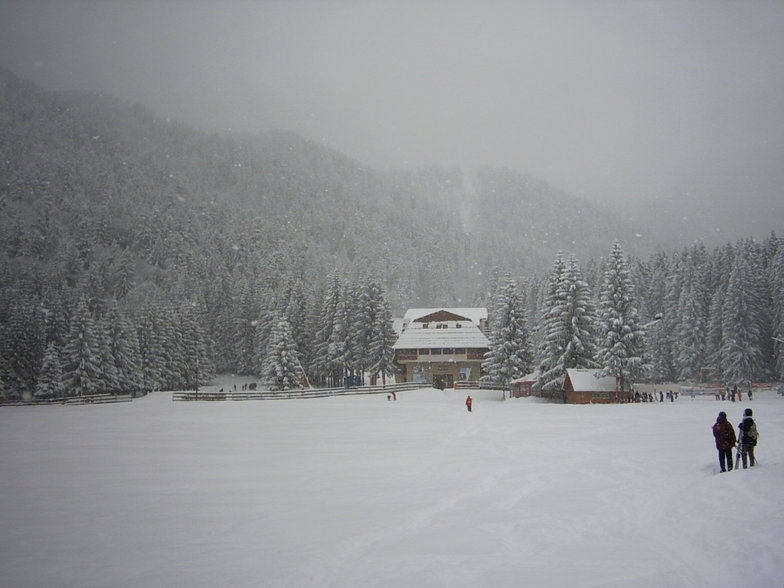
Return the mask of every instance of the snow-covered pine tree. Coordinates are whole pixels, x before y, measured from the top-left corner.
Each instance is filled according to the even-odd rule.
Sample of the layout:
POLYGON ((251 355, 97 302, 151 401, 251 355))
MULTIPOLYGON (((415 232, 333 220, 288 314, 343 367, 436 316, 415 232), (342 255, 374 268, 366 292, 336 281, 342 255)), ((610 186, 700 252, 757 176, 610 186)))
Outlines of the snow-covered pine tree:
POLYGON ((315 331, 308 331, 308 322, 309 300, 306 291, 301 283, 292 280, 288 285, 286 297, 283 301, 283 312, 290 325, 293 338, 296 344, 301 362, 304 364, 304 359, 310 356, 309 347, 312 336, 315 331))
POLYGON ((364 332, 364 325, 358 322, 357 318, 361 311, 361 287, 356 285, 346 286, 343 295, 343 301, 345 305, 344 346, 344 354, 343 358, 345 374, 352 377, 358 375, 358 371, 366 360, 366 341, 364 332))
POLYGON ((45 347, 44 320, 40 305, 33 299, 16 298, 10 304, 4 326, 4 338, 0 352, 5 357, 7 370, 5 383, 11 398, 18 399, 30 397, 34 393, 37 374, 41 364, 45 347))
POLYGON ((486 381, 504 384, 531 372, 533 359, 524 303, 515 281, 507 273, 504 285, 497 291, 493 315, 494 319, 490 336, 490 350, 486 353, 482 368, 486 375, 486 381))
POLYGON ((697 285, 691 282, 681 290, 678 311, 679 325, 675 347, 677 354, 676 359, 679 379, 694 382, 700 381, 701 370, 705 367, 706 314, 697 285))
POLYGON ((258 294, 259 315, 252 323, 255 328, 255 347, 253 361, 253 373, 258 374, 262 373, 265 360, 273 327, 277 317, 278 300, 273 291, 264 289, 258 294))
POLYGON ((763 310, 762 305, 764 299, 758 290, 758 280, 755 274, 755 265, 750 251, 744 247, 736 255, 728 284, 725 302, 723 306, 722 323, 723 340, 721 349, 722 369, 725 380, 729 385, 748 386, 758 377, 762 375, 764 362, 760 346, 761 338, 758 317, 763 310))
MULTIPOLYGON (((8 379, 8 365, 3 353, 0 352, 0 397, 5 398, 10 396, 8 388, 6 383, 8 379)), ((2 331, 0 328, 0 335, 2 335, 2 331)))
POLYGON ((561 252, 558 252, 555 259, 550 273, 541 315, 540 326, 541 339, 539 357, 539 375, 537 383, 537 387, 544 392, 550 394, 557 394, 562 391, 564 372, 558 362, 563 353, 567 340, 567 335, 561 312, 561 301, 559 288, 566 266, 561 252))
POLYGON ((180 388, 180 375, 182 371, 182 356, 179 338, 179 325, 175 325, 175 307, 170 303, 159 303, 154 305, 152 314, 153 326, 158 336, 159 352, 157 359, 160 376, 159 389, 166 390, 176 390, 180 388))
POLYGON ((368 369, 372 362, 370 349, 372 340, 374 336, 374 329, 377 325, 377 318, 380 312, 383 301, 383 289, 377 282, 370 280, 361 285, 356 301, 356 308, 352 317, 352 331, 351 342, 353 363, 352 368, 357 375, 363 375, 368 369))
POLYGON ((706 366, 706 345, 708 314, 710 299, 707 293, 708 271, 708 255, 703 245, 699 244, 689 248, 683 260, 683 269, 681 279, 681 290, 676 311, 677 327, 675 331, 674 353, 677 375, 682 380, 699 381, 702 369, 706 366))
POLYGON ((181 382, 180 387, 190 390, 198 389, 201 384, 208 382, 212 375, 212 363, 208 355, 206 342, 201 324, 198 303, 183 303, 178 310, 178 319, 182 340, 181 346, 183 354, 182 371, 180 378, 181 382))
POLYGON ((391 308, 383 299, 373 325, 369 353, 370 364, 368 368, 371 378, 375 379, 381 374, 382 384, 386 385, 386 376, 394 374, 395 370, 393 346, 397 338, 393 326, 391 308))
POLYGON ((276 321, 271 336, 262 376, 270 390, 281 391, 301 388, 301 382, 303 374, 295 344, 291 332, 290 325, 285 317, 280 316, 276 321))
POLYGON ((344 289, 339 296, 336 309, 333 317, 334 321, 326 348, 326 353, 324 359, 328 380, 332 386, 344 386, 345 378, 348 373, 350 362, 350 351, 349 344, 351 332, 349 328, 350 322, 348 289, 344 289))
MULTIPOLYGON (((546 335, 547 340, 558 342, 558 354, 549 370, 539 375, 543 379, 553 383, 550 388, 553 392, 562 391, 567 369, 575 368, 582 369, 597 367, 595 360, 597 331, 594 305, 588 284, 583 278, 576 260, 572 255, 560 276, 555 295, 556 304, 551 309, 549 320, 549 330, 546 335)), ((556 352, 556 345, 552 345, 552 350, 556 352)))
POLYGON ((318 329, 314 338, 314 355, 310 366, 312 370, 311 381, 318 382, 325 385, 332 376, 330 362, 330 345, 333 338, 332 334, 334 327, 339 304, 342 296, 343 286, 337 274, 332 274, 329 279, 326 293, 318 315, 318 329))
POLYGON ((101 372, 101 382, 100 392, 105 393, 116 393, 120 391, 120 384, 118 370, 117 370, 111 344, 110 331, 111 326, 104 320, 99 320, 94 323, 95 329, 95 336, 98 344, 99 360, 101 372))
POLYGON ((596 367, 596 353, 597 325, 596 313, 592 293, 588 284, 584 279, 576 259, 571 257, 561 280, 559 298, 563 300, 563 318, 568 334, 568 339, 561 363, 565 368, 586 369, 596 367))
POLYGON ((621 392, 627 392, 643 372, 644 332, 639 324, 638 313, 627 261, 620 243, 615 241, 606 264, 600 303, 600 341, 597 359, 602 368, 599 373, 604 376, 614 376, 618 379, 621 392))
POLYGON ((164 371, 165 351, 163 339, 163 335, 160 331, 158 323, 155 317, 155 310, 148 306, 136 317, 141 363, 141 377, 144 389, 149 390, 160 390, 164 388, 164 371))
POLYGON ((233 343, 236 351, 235 362, 238 373, 245 375, 252 374, 255 361, 256 349, 256 326, 254 322, 259 315, 261 310, 246 279, 241 279, 236 287, 236 298, 234 306, 233 329, 233 343))
POLYGON ((710 379, 717 381, 723 378, 723 374, 721 368, 721 349, 723 336, 722 327, 722 314, 723 302, 725 295, 723 289, 717 288, 712 297, 709 309, 709 314, 706 342, 706 350, 705 355, 706 367, 710 368, 710 379))
POLYGON ((46 348, 36 384, 34 395, 35 399, 49 399, 64 398, 64 390, 62 373, 59 352, 54 342, 50 342, 46 348))
POLYGON ((68 314, 63 294, 58 290, 50 288, 45 293, 42 303, 45 320, 46 343, 54 342, 60 350, 63 348, 69 331, 68 314))
POLYGON ((784 239, 779 239, 777 249, 770 267, 770 281, 771 305, 774 310, 772 319, 773 331, 773 357, 776 373, 776 377, 778 381, 784 380, 784 239))
POLYGON ((121 313, 115 300, 109 309, 107 317, 109 344, 117 372, 118 389, 126 394, 143 388, 141 368, 141 358, 137 331, 130 323, 127 317, 121 313))
POLYGON ((651 368, 654 379, 661 382, 674 380, 677 376, 676 337, 679 328, 678 313, 679 302, 681 298, 685 255, 678 259, 673 259, 666 280, 662 311, 662 317, 651 337, 650 344, 651 368))
POLYGON ((95 335, 95 325, 84 296, 81 296, 73 311, 70 320, 70 330, 62 356, 63 380, 66 396, 81 396, 99 393, 103 385, 100 361, 101 354, 98 340, 95 335))

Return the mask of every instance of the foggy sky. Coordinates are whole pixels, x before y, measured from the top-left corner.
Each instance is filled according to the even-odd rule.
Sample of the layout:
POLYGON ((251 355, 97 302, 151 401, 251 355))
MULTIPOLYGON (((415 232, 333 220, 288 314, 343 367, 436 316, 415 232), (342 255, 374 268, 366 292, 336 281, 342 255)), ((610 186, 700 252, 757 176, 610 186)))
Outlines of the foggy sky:
POLYGON ((784 2, 619 2, 436 2, 378 1, 335 2, 145 1, 0 1, 0 64, 48 89, 92 89, 150 106, 156 113, 211 130, 257 131, 273 128, 293 130, 379 168, 460 164, 468 171, 485 164, 509 167, 538 177, 574 195, 610 202, 640 201, 652 206, 693 201, 699 210, 725 208, 738 218, 741 210, 765 233, 784 223, 784 2))

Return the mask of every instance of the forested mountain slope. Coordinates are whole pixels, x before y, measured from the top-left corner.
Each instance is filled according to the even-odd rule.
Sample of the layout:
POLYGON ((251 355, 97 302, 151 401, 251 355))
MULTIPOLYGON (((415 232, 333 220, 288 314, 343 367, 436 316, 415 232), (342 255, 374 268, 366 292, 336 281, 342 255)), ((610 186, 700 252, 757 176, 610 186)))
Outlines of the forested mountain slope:
MULTIPOLYGON (((192 386, 216 369, 260 374, 277 331, 294 340, 305 372, 323 381, 368 369, 371 335, 382 336, 389 346, 388 315, 410 307, 481 303, 490 307, 502 272, 511 272, 527 291, 527 315, 536 328, 544 298, 543 276, 557 251, 578 253, 595 296, 602 266, 593 258, 605 255, 614 239, 620 239, 633 257, 644 257, 649 246, 622 218, 515 171, 486 168, 467 181, 459 168, 379 171, 291 133, 276 131, 256 135, 210 134, 156 116, 144 108, 95 94, 59 94, 44 91, 0 68, 0 387, 15 395, 45 387, 41 395, 57 395, 46 382, 66 382, 71 391, 89 388, 110 390, 192 386), (81 351, 76 343, 95 339, 81 351)), ((736 283, 759 282, 757 307, 745 314, 761 324, 750 337, 758 357, 747 371, 758 377, 781 372, 781 349, 771 339, 781 333, 780 293, 781 259, 780 239, 773 237, 762 246, 741 244, 696 257, 699 269, 721 267, 708 282, 686 288, 672 274, 697 275, 664 257, 636 262, 635 282, 645 319, 664 314, 667 334, 697 332, 678 299, 701 301, 700 325, 724 316, 710 294, 738 290, 726 281, 732 272, 736 283), (755 264, 722 262, 739 248, 754 252, 755 264)), ((709 341, 703 339, 692 345, 699 353, 677 348, 681 339, 649 338, 660 378, 693 376, 720 347, 718 322, 709 341)))
MULTIPOLYGON (((509 182, 510 172, 484 171, 478 194, 467 194, 458 168, 381 172, 288 132, 272 132, 254 135, 211 135, 155 116, 144 108, 94 94, 50 94, 0 68, 0 164, 1 224, 3 263, 13 275, 37 282, 74 285, 89 279, 98 296, 124 296, 135 286, 198 290, 206 279, 245 279, 255 284, 300 279, 318 282, 334 269, 352 278, 371 274, 383 284, 395 308, 424 304, 452 304, 482 290, 483 275, 493 266, 538 270, 547 266, 556 248, 570 249, 574 233, 586 224, 584 213, 587 203, 541 198, 537 201, 518 199, 520 183, 509 182), (459 211, 470 207, 469 226, 464 228, 459 211)), ((603 230, 589 232, 581 242, 603 251, 612 237, 603 230)), ((598 209, 589 222, 602 218, 598 209)))

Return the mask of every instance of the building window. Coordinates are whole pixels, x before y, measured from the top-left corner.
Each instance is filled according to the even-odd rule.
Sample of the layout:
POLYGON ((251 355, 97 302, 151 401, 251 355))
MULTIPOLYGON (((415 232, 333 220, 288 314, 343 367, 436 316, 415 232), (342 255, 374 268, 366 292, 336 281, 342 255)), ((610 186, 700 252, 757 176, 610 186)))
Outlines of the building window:
POLYGON ((430 354, 430 350, 428 349, 419 349, 419 355, 428 355, 430 354))
POLYGON ((440 349, 431 349, 431 354, 434 355, 441 355, 442 353, 442 349, 438 348, 440 349))
POLYGON ((417 349, 398 349, 396 355, 398 360, 416 360, 417 356, 417 349))
POLYGON ((454 353, 458 355, 462 355, 466 354, 466 349, 464 348, 456 348, 454 351, 454 353))
POLYGON ((442 351, 443 354, 447 355, 451 355, 455 353, 455 349, 453 348, 444 348, 442 351))

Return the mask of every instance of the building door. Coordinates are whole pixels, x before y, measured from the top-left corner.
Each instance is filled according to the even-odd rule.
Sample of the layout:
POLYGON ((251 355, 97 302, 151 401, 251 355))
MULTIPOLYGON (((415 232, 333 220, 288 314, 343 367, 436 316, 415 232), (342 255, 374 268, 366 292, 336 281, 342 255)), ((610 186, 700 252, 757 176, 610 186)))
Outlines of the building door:
POLYGON ((433 386, 438 389, 453 388, 454 386, 454 378, 452 374, 434 374, 433 379, 433 386))

